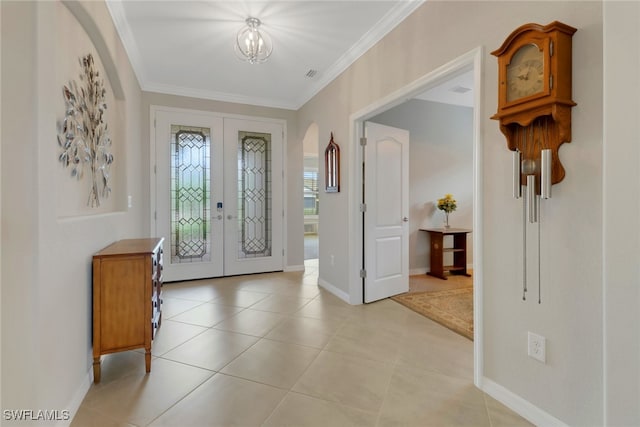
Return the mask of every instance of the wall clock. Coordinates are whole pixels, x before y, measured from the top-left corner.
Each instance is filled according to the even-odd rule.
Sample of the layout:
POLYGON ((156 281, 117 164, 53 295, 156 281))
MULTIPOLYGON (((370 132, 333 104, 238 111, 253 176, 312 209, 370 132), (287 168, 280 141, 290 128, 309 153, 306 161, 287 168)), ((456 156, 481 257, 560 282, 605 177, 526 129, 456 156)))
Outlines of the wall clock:
POLYGON ((498 58, 499 85, 498 90, 498 111, 490 118, 499 120, 501 130, 507 140, 508 148, 515 152, 514 157, 519 155, 519 174, 514 174, 514 195, 520 192, 520 185, 527 185, 527 176, 534 176, 535 194, 550 195, 550 186, 559 182, 564 178, 565 172, 558 156, 558 149, 562 143, 571 141, 571 108, 577 104, 572 99, 572 36, 578 30, 568 25, 555 21, 545 26, 531 23, 519 27, 510 34, 499 49, 490 53, 498 58), (550 169, 550 177, 542 176, 543 150, 551 150, 549 154, 549 163, 544 165, 550 169))
POLYGON ((492 52, 498 59, 498 110, 491 118, 499 121, 501 132, 506 136, 508 149, 513 151, 513 197, 519 198, 526 192, 523 202, 523 300, 526 299, 528 271, 527 242, 527 222, 538 224, 537 242, 538 246, 537 268, 538 290, 538 302, 541 303, 540 290, 541 285, 539 199, 551 198, 551 186, 563 180, 565 172, 558 155, 558 149, 562 143, 571 141, 571 108, 577 104, 572 99, 572 37, 576 29, 560 22, 555 21, 545 26, 531 23, 520 26, 509 35, 500 48, 492 52))

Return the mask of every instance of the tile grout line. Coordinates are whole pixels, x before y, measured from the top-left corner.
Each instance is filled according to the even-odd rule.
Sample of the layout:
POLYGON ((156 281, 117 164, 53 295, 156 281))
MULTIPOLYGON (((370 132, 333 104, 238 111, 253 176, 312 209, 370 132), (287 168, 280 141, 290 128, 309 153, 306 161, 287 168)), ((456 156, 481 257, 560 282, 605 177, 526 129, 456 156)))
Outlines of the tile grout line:
MULTIPOLYGON (((186 393, 186 394, 172 404, 149 422, 149 423, 144 426, 147 427, 161 417, 167 412, 177 405, 187 397, 197 390, 197 389, 220 373, 208 370, 214 373, 208 377, 186 393)), ((128 421, 125 422, 129 423, 128 421)), ((181 362, 176 362, 179 363, 181 362)))

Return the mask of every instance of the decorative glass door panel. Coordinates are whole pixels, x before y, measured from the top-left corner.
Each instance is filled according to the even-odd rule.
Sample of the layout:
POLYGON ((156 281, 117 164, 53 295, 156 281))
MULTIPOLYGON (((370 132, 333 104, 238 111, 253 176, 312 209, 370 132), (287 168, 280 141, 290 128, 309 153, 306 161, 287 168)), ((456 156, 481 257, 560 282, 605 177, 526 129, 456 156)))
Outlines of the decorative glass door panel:
POLYGON ((271 235, 271 219, 272 214, 271 205, 271 135, 264 133, 256 133, 241 131, 238 136, 238 245, 238 258, 250 258, 270 256, 272 248, 271 235))
POLYGON ((171 134, 171 250, 171 263, 178 263, 206 261, 211 261, 211 202, 209 192, 210 170, 210 129, 172 125, 171 134))

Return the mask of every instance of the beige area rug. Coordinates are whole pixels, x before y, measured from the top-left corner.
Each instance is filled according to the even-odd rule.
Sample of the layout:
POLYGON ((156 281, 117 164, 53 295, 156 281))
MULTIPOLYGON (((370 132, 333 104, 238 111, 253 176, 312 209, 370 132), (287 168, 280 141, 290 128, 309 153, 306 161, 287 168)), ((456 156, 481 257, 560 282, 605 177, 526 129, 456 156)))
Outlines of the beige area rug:
POLYGON ((459 289, 413 293, 400 295, 391 298, 397 302, 428 318, 437 322, 459 334, 473 340, 473 288, 459 289))

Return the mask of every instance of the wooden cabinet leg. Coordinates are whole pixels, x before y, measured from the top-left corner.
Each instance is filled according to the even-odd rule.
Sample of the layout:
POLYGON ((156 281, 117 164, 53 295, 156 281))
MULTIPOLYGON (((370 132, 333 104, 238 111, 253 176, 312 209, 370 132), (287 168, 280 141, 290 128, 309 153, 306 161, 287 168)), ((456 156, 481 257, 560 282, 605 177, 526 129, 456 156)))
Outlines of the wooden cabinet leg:
POLYGON ((101 358, 99 355, 98 357, 94 357, 93 366, 94 379, 94 383, 99 383, 101 379, 101 358))
POLYGON ((443 249, 444 239, 442 233, 430 233, 431 244, 430 259, 430 270, 427 274, 447 281, 447 277, 444 274, 444 266, 443 249))
POLYGON ((149 348, 145 349, 145 362, 146 372, 149 373, 151 369, 151 350, 152 349, 149 348))

